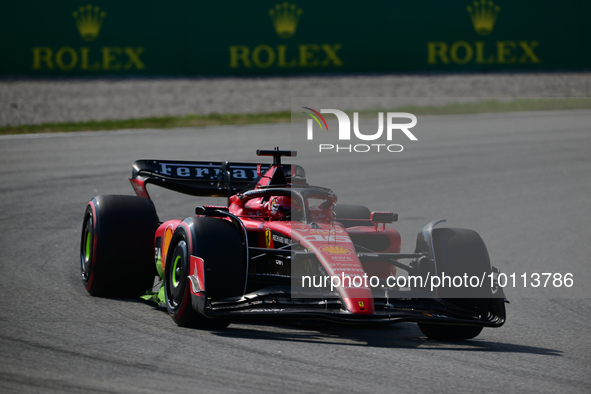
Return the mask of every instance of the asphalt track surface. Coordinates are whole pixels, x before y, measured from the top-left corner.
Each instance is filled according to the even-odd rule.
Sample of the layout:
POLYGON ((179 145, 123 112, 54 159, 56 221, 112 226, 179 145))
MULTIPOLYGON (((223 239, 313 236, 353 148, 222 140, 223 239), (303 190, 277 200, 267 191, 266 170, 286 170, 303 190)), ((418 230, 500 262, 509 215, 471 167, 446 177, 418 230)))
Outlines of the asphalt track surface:
MULTIPOLYGON (((399 213, 404 252, 413 248, 415 233, 428 221, 447 217, 450 226, 474 228, 486 241, 493 264, 510 273, 525 263, 528 270, 548 266, 556 272, 577 272, 572 292, 522 293, 508 289, 507 323, 500 329, 485 329, 477 339, 461 342, 428 341, 414 323, 377 327, 250 322, 233 324, 226 330, 179 329, 164 311, 140 300, 95 298, 86 294, 79 277, 79 240, 85 203, 98 194, 133 194, 128 181, 132 160, 143 158, 255 161, 254 149, 290 145, 286 126, 252 126, 199 129, 149 130, 50 135, 33 138, 12 137, 0 139, 1 182, 0 187, 0 288, 3 296, 0 305, 0 392, 154 393, 191 392, 257 393, 302 392, 392 393, 397 392, 468 393, 480 392, 567 393, 589 391, 591 304, 589 286, 591 162, 591 111, 573 111, 422 118, 418 141, 394 157, 365 160, 376 170, 362 179, 350 179, 350 155, 333 155, 324 172, 308 172, 309 183, 333 187, 343 203, 363 203, 377 210, 390 209, 399 213), (460 119, 466 127, 451 127, 460 119)), ((189 216, 194 206, 205 202, 174 194, 154 193, 161 218, 189 216)), ((296 163, 315 169, 322 163, 292 159, 296 163)))

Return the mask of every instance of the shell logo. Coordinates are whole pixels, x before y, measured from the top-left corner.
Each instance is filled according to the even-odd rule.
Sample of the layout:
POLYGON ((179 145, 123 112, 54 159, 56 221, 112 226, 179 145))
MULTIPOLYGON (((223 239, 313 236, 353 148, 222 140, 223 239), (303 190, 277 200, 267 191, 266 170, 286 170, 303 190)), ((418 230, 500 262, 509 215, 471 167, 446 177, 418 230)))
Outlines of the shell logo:
POLYGON ((320 248, 320 250, 328 254, 345 255, 352 253, 352 250, 349 249, 344 247, 338 246, 327 246, 320 248))

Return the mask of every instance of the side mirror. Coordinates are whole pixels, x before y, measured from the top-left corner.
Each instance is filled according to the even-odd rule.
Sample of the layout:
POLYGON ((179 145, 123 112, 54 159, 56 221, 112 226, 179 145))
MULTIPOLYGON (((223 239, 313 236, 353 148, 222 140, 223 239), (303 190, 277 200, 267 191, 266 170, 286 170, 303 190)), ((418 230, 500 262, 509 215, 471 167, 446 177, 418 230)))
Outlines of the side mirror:
POLYGON ((371 221, 376 224, 381 223, 390 223, 398 221, 398 214, 391 212, 376 211, 371 213, 370 218, 371 221))

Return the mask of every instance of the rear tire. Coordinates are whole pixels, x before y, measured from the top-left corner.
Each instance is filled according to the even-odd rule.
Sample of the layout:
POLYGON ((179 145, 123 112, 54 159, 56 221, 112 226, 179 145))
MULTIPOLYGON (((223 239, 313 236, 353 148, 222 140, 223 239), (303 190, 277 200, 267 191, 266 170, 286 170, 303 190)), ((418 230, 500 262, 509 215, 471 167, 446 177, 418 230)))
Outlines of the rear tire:
MULTIPOLYGON (((491 271, 489 256, 485 245, 479 234, 472 230, 457 228, 443 228, 433 230, 433 243, 438 274, 444 273, 449 277, 468 275, 468 277, 475 275, 481 278, 484 272, 487 276, 491 271)), ((457 306, 465 310, 472 311, 474 315, 487 317, 491 294, 489 287, 483 286, 483 288, 444 289, 440 293, 440 297, 453 306, 457 306)), ((474 326, 451 325, 424 323, 417 323, 420 329, 429 339, 446 340, 462 340, 474 338, 480 334, 482 327, 474 326)))
POLYGON ((133 196, 107 195, 96 197, 88 203, 84 217, 80 247, 81 263, 81 278, 86 289, 92 296, 115 297, 133 297, 141 295, 153 285, 156 272, 154 262, 154 235, 158 225, 158 220, 152 200, 133 196))

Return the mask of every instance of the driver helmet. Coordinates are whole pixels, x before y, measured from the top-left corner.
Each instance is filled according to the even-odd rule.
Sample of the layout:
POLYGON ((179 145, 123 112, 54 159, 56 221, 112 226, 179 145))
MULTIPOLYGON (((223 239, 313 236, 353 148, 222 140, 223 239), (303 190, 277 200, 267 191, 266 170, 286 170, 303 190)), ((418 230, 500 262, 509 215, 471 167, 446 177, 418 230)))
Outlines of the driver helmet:
POLYGON ((291 198, 286 196, 272 196, 269 200, 265 205, 265 210, 267 215, 272 218, 276 220, 281 220, 285 218, 290 212, 292 207, 291 198))

